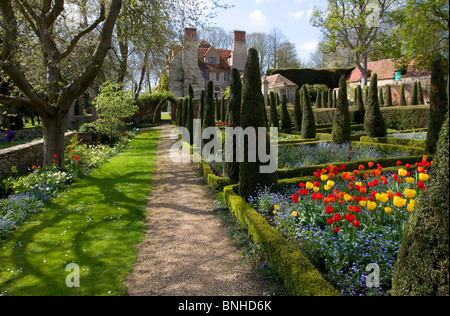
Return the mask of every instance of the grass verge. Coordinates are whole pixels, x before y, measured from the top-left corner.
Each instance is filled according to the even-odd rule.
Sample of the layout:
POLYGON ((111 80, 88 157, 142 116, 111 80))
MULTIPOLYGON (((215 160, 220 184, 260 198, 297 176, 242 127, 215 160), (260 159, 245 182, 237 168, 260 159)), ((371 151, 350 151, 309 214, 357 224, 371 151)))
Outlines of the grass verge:
POLYGON ((121 154, 116 156, 84 178, 74 184, 39 213, 34 216, 6 242, 0 245, 0 295, 41 296, 74 296, 127 295, 127 289, 124 284, 126 276, 130 273, 137 256, 137 244, 143 240, 145 229, 143 223, 147 198, 151 191, 152 173, 154 169, 158 139, 158 131, 150 130, 138 134, 121 154), (75 263, 79 268, 79 287, 68 287, 65 280, 76 281, 73 277, 76 270, 65 270, 70 263, 75 263))

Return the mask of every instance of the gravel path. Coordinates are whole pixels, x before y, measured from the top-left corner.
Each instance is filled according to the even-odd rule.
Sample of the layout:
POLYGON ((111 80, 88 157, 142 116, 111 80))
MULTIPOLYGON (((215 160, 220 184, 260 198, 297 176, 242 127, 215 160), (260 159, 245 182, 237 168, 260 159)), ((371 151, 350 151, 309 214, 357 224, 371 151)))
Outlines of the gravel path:
POLYGON ((205 185, 199 174, 197 165, 193 163, 185 164, 173 163, 170 158, 170 150, 175 141, 170 139, 171 125, 161 125, 155 173, 153 177, 152 192, 147 206, 146 239, 138 248, 138 259, 133 271, 128 277, 126 283, 130 296, 250 296, 259 295, 265 291, 257 277, 252 273, 251 268, 245 264, 239 251, 228 238, 220 221, 212 212, 216 197, 205 185))

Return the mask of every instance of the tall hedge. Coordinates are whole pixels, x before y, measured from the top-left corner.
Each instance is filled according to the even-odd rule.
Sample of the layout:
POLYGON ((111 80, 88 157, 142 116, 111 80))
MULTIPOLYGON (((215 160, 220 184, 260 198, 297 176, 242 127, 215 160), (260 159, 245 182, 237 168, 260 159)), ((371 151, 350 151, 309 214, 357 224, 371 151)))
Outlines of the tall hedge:
POLYGON ((339 91, 334 118, 332 133, 332 138, 333 142, 337 143, 341 143, 350 142, 351 130, 351 125, 349 111, 349 105, 347 97, 347 86, 345 77, 341 77, 339 85, 339 91))
MULTIPOLYGON (((205 129, 209 127, 214 127, 215 125, 215 114, 214 93, 214 83, 211 81, 209 81, 207 87, 206 98, 204 115, 202 123, 202 131, 205 129)), ((203 140, 202 138, 202 149, 205 144, 209 142, 211 140, 203 140)))
POLYGON ((287 98, 285 93, 283 93, 282 98, 281 118, 281 130, 286 130, 292 128, 292 124, 291 120, 290 115, 287 108, 287 98))
POLYGON ((405 89, 404 84, 401 84, 399 92, 399 105, 402 106, 406 106, 407 104, 405 94, 405 89))
POLYGON ((387 131, 384 119, 380 109, 380 106, 378 100, 377 78, 377 74, 373 74, 370 85, 367 105, 364 122, 364 127, 365 131, 369 137, 387 137, 387 131))
POLYGON ((316 126, 314 114, 309 97, 309 94, 305 85, 302 87, 303 111, 302 118, 301 137, 304 139, 311 139, 316 137, 316 126))
POLYGON ((333 98, 333 92, 331 88, 329 89, 328 90, 327 103, 327 107, 330 108, 332 108, 333 98))
POLYGON ((269 117, 270 115, 269 125, 275 127, 279 127, 279 119, 277 110, 276 97, 274 92, 272 90, 270 93, 270 106, 269 117))
POLYGON ((315 104, 316 108, 322 108, 322 101, 321 96, 320 89, 317 89, 316 92, 316 100, 315 104))
POLYGON ((194 100, 192 96, 190 96, 187 98, 188 102, 188 108, 187 113, 186 126, 185 126, 189 132, 190 137, 189 144, 192 145, 193 145, 194 135, 193 126, 194 128, 194 100))
POLYGON ((221 114, 221 121, 224 122, 226 121, 226 111, 225 96, 223 96, 221 100, 220 106, 221 114))
MULTIPOLYGON (((228 127, 236 128, 240 125, 242 92, 242 84, 239 71, 235 68, 232 68, 230 80, 230 91, 228 101, 228 108, 227 123, 228 127)), ((239 183, 239 163, 236 157, 236 140, 234 137, 233 142, 233 154, 233 162, 224 162, 222 166, 223 166, 223 173, 225 177, 229 177, 233 183, 239 183)))
POLYGON ((200 105, 198 115, 198 119, 200 119, 202 123, 203 121, 205 105, 205 92, 203 89, 200 94, 200 105))
POLYGON ((183 106, 182 121, 182 125, 183 127, 187 127, 188 114, 189 106, 189 98, 187 97, 186 96, 183 100, 183 106))
POLYGON ((392 294, 396 296, 449 296, 449 290, 449 122, 447 113, 446 120, 442 127, 437 147, 437 153, 434 166, 431 168, 430 177, 427 183, 427 188, 416 203, 407 225, 399 251, 397 261, 395 265, 392 282, 392 294))
POLYGON ((436 145, 442 125, 445 119, 445 115, 448 111, 448 103, 445 78, 440 59, 433 61, 432 68, 430 95, 430 118, 426 142, 426 147, 425 149, 426 153, 431 154, 436 152, 436 145))
POLYGON ((301 131, 302 117, 301 97, 300 93, 301 89, 297 90, 295 94, 294 109, 294 122, 295 128, 297 131, 301 131))
POLYGON ((328 107, 327 102, 327 92, 329 91, 322 91, 321 94, 321 103, 323 108, 327 108, 328 107))
POLYGON ((418 97, 418 101, 419 105, 424 105, 425 103, 423 91, 423 89, 420 81, 418 81, 417 84, 418 97))
POLYGON ((182 123, 183 101, 182 99, 178 99, 177 101, 176 116, 176 125, 180 127, 182 123))
POLYGON ((378 95, 379 101, 379 106, 383 107, 384 105, 385 107, 384 96, 384 95, 382 87, 380 87, 379 90, 379 97, 378 95))
MULTIPOLYGON (((248 54, 245 66, 242 91, 241 122, 241 126, 244 130, 250 127, 254 128, 258 134, 258 127, 265 127, 263 106, 264 100, 261 91, 261 75, 258 52, 255 48, 250 48, 248 54)), ((244 146, 241 147, 244 149, 244 162, 241 162, 239 168, 239 192, 242 197, 246 199, 255 195, 259 186, 264 187, 268 187, 273 190, 277 190, 278 175, 276 171, 271 174, 264 174, 260 173, 260 166, 264 164, 259 160, 259 154, 256 155, 256 162, 249 162, 249 153, 248 138, 245 136, 244 146)), ((270 147, 270 141, 267 133, 265 130, 264 135, 266 138, 266 148, 270 147)), ((259 147, 258 140, 258 135, 255 144, 259 147)), ((250 148, 250 150, 255 150, 255 148, 250 148)))
POLYGON ((363 124, 364 122, 365 110, 364 106, 362 90, 360 85, 359 84, 356 88, 355 92, 356 96, 355 100, 356 106, 358 110, 355 113, 354 119, 357 124, 363 124))

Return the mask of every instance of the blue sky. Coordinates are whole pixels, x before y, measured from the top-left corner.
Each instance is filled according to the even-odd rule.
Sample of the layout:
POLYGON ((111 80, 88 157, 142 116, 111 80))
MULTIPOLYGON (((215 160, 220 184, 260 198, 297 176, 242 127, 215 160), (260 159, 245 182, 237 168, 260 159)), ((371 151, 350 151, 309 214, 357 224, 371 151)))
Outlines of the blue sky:
POLYGON ((219 10, 218 15, 213 24, 222 27, 227 31, 242 30, 248 33, 259 32, 269 33, 275 27, 279 28, 289 41, 295 44, 298 51, 299 56, 304 61, 308 60, 310 53, 314 51, 320 38, 320 30, 312 26, 310 22, 311 13, 314 6, 318 6, 325 9, 327 5, 327 0, 224 0, 221 2, 235 6, 227 10, 219 10))

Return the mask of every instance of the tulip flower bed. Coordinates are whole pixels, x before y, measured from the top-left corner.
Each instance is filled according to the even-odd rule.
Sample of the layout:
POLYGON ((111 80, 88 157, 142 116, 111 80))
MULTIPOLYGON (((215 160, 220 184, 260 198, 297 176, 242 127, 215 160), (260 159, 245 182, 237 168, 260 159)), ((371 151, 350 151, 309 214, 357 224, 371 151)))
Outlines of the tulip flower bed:
POLYGON ((382 173, 383 166, 370 162, 366 165, 360 165, 357 170, 345 171, 345 164, 340 167, 332 166, 314 172, 314 176, 311 180, 300 183, 298 187, 278 193, 271 193, 267 190, 260 191, 258 195, 250 199, 249 204, 268 220, 273 226, 290 240, 296 243, 298 247, 319 270, 326 279, 344 295, 389 295, 392 275, 397 254, 410 213, 414 211, 414 205, 416 200, 426 188, 426 184, 429 177, 428 170, 431 165, 425 156, 422 161, 413 166, 398 161, 398 171, 391 173, 382 173), (376 263, 380 268, 380 286, 369 288, 366 284, 366 278, 370 272, 366 272, 366 266, 376 263))

